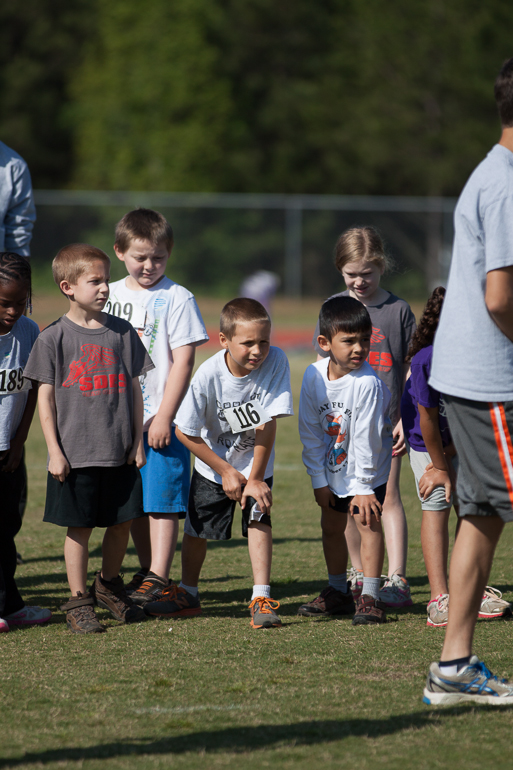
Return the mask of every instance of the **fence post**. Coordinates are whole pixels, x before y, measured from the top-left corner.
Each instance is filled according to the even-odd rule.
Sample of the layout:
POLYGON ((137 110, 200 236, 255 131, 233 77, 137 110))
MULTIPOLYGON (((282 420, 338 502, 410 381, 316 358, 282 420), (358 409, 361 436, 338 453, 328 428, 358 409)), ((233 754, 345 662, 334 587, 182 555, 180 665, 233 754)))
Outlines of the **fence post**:
POLYGON ((284 288, 286 296, 297 297, 302 297, 302 208, 300 203, 293 205, 288 205, 285 210, 285 284, 284 288))

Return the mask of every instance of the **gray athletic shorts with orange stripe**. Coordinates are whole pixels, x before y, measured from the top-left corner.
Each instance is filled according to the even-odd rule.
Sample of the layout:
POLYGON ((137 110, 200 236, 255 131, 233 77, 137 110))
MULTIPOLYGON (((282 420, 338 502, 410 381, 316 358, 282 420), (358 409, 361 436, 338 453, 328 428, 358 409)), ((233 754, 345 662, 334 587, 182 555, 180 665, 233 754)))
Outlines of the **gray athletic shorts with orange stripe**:
POLYGON ((452 396, 444 395, 449 426, 459 460, 459 467, 457 481, 457 492, 460 516, 500 516, 503 521, 513 521, 513 445, 511 435, 513 431, 513 402, 491 403, 473 401, 452 396))

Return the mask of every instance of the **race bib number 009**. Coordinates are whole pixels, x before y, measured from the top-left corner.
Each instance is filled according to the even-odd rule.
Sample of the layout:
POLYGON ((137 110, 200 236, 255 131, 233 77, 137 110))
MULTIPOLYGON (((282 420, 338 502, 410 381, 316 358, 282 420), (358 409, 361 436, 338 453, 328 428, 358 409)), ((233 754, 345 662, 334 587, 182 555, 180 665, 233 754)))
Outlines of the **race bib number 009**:
POLYGON ((0 395, 10 394, 19 392, 23 389, 25 390, 29 389, 31 383, 24 385, 23 370, 21 367, 17 369, 8 369, 0 370, 0 395))
POLYGON ((261 425, 271 421, 273 419, 257 401, 251 401, 238 406, 232 407, 224 410, 224 414, 228 422, 233 433, 240 433, 244 431, 254 429, 261 425))

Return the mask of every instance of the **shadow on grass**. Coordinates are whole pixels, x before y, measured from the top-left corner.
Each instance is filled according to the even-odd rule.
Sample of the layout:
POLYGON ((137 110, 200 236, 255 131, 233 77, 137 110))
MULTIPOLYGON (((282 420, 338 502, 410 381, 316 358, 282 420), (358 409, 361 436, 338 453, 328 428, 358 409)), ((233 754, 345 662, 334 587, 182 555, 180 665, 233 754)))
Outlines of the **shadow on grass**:
MULTIPOLYGON (((192 732, 174 737, 168 737, 157 740, 139 739, 122 740, 80 748, 70 746, 38 752, 28 752, 20 759, 0 759, 0 768, 14 768, 21 765, 42 765, 70 761, 82 762, 90 760, 132 756, 217 752, 223 751, 241 753, 268 749, 272 750, 331 743, 352 737, 366 737, 377 738, 413 729, 418 730, 438 722, 442 717, 460 716, 475 709, 469 705, 445 708, 442 712, 422 712, 401 714, 378 719, 313 720, 289 724, 234 727, 222 730, 192 732)), ((493 706, 481 706, 480 709, 493 709, 493 706)))

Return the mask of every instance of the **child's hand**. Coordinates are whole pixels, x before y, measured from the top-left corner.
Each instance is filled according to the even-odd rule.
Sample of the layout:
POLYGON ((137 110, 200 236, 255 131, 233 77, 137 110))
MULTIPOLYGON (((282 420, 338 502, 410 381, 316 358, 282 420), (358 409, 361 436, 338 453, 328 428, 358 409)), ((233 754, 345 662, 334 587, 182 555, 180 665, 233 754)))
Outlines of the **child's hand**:
POLYGON ((146 457, 144 449, 144 444, 142 439, 137 446, 133 445, 127 459, 127 464, 131 464, 135 461, 136 467, 140 469, 146 464, 146 457))
POLYGON ((155 449, 161 449, 170 445, 172 436, 172 425, 168 419, 162 417, 157 413, 151 423, 148 432, 148 442, 149 446, 155 449))
POLYGON ((54 456, 50 455, 50 458, 48 467, 48 471, 52 476, 54 478, 62 483, 70 472, 70 466, 64 455, 61 453, 54 456))
POLYGON ((231 466, 230 466, 221 473, 223 490, 229 499, 237 501, 241 501, 242 493, 242 489, 247 483, 246 477, 231 466))
POLYGON ((319 488, 314 489, 314 493, 316 504, 322 508, 335 507, 335 498, 328 486, 319 488))
POLYGON ((245 508, 248 496, 254 498, 260 510, 264 513, 269 513, 272 505, 272 492, 271 490, 265 481, 253 480, 249 480, 244 488, 240 503, 243 510, 245 508))
POLYGON ((393 444, 392 457, 398 457, 403 456, 406 452, 406 448, 405 441, 404 432, 402 424, 402 420, 400 420, 395 426, 393 430, 393 444))
POLYGON ((445 497, 448 504, 452 493, 452 484, 450 476, 447 471, 435 468, 431 462, 426 467, 426 469, 418 484, 421 497, 424 501, 431 494, 436 487, 443 486, 445 487, 445 497))
POLYGON ((379 523, 382 510, 382 506, 376 497, 374 493, 366 495, 360 494, 354 496, 350 504, 350 515, 355 516, 354 507, 358 508, 360 517, 359 521, 362 526, 370 526, 373 515, 379 523))

